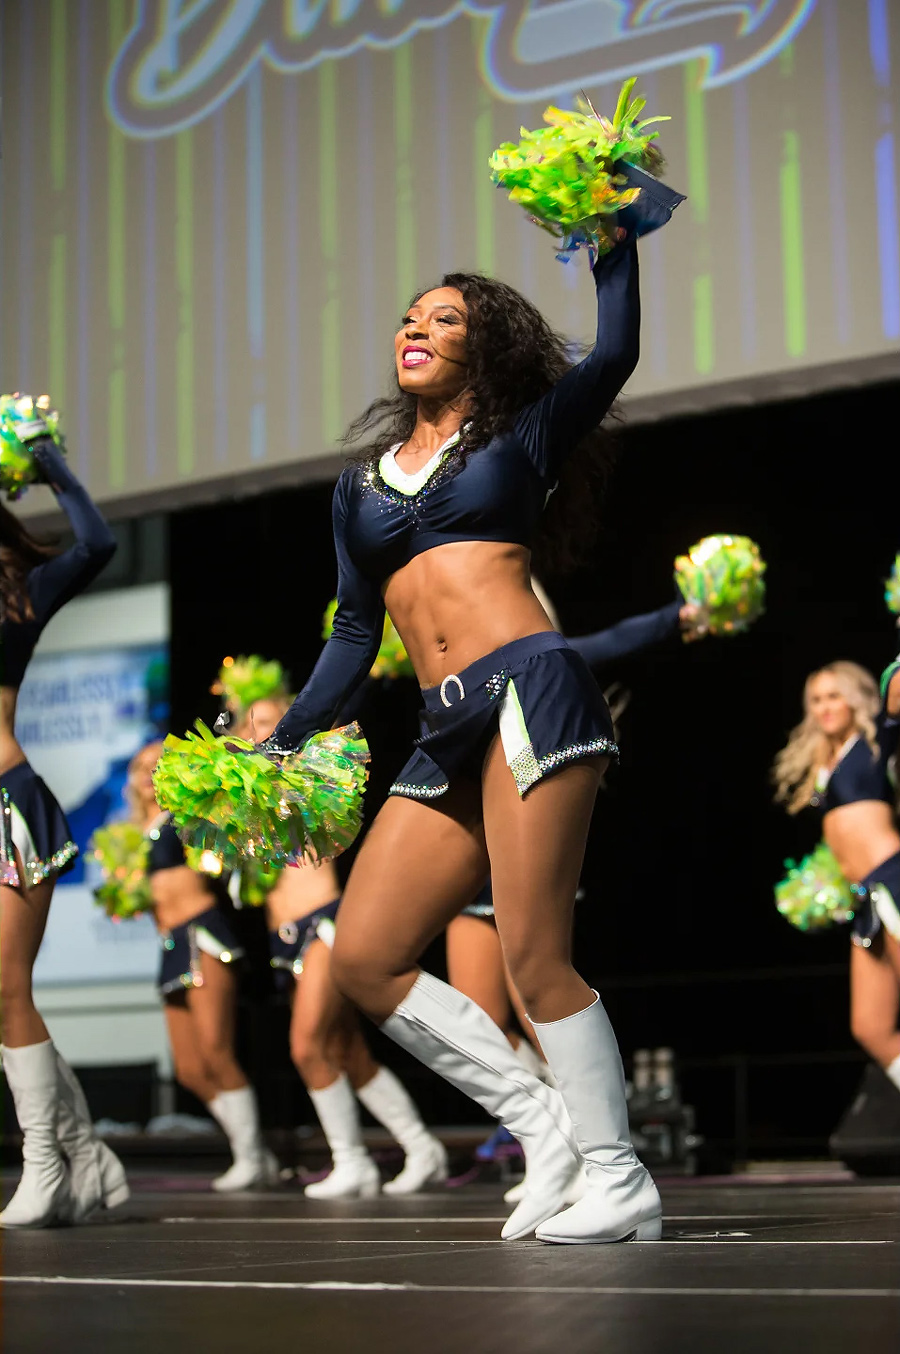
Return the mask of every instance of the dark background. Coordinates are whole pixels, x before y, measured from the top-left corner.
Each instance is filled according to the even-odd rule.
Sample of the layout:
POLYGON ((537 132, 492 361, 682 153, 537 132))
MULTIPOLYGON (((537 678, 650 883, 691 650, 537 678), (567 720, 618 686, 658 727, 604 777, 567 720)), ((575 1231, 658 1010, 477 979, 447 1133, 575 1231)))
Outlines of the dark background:
MULTIPOLYGON (((623 721, 622 761, 598 807, 585 865, 576 939, 576 962, 604 996, 627 1058, 637 1046, 671 1045, 677 1053, 685 1095, 695 1103, 713 1165, 735 1157, 823 1152, 828 1134, 853 1093, 863 1061, 848 1032, 847 933, 805 936, 789 928, 774 909, 772 891, 786 856, 803 854, 819 837, 813 811, 792 820, 771 805, 771 759, 800 715, 802 685, 810 670, 835 658, 852 658, 878 674, 897 650, 897 632, 883 602, 883 583, 900 542, 894 480, 887 467, 899 387, 894 383, 789 402, 627 428, 593 565, 570 578, 544 578, 567 632, 579 635, 664 604, 673 597, 672 560, 706 533, 728 531, 753 536, 768 564, 768 612, 749 635, 684 647, 676 640, 603 676, 625 682, 633 696, 623 721)), ((179 732, 217 708, 207 690, 225 653, 254 652, 281 659, 299 687, 320 652, 320 618, 336 587, 330 516, 331 485, 275 493, 172 515, 168 532, 173 603, 172 728, 179 732)), ((269 1122, 305 1115, 281 1035, 286 1013, 272 1002, 264 961, 245 982, 243 1053, 254 1063, 269 1122)), ((412 682, 375 690, 360 715, 374 755, 367 813, 370 820, 408 753, 417 702, 412 682)), ((378 1046, 416 1085, 416 1094, 437 1119, 473 1120, 471 1107, 396 1050, 378 1046)), ((262 959, 262 917, 244 915, 242 923, 262 959)))

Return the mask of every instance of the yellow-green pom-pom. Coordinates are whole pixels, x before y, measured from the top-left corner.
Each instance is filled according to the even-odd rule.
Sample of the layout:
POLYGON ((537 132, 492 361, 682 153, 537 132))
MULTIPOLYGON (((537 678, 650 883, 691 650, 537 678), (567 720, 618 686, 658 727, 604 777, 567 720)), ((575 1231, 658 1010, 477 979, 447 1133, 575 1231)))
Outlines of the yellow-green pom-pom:
POLYGON ((838 923, 844 923, 853 919, 855 907, 853 888, 843 875, 832 852, 824 843, 820 844, 798 864, 791 860, 784 861, 788 873, 775 887, 776 908, 790 924, 803 931, 821 930, 838 923))
POLYGON ((543 116, 548 126, 531 131, 521 127, 519 143, 504 142, 489 158, 492 180, 508 191, 511 199, 523 207, 533 221, 557 238, 560 258, 583 246, 605 253, 615 245, 616 213, 636 200, 641 189, 629 186, 622 174, 626 164, 656 175, 663 167, 662 157, 654 143, 659 133, 645 131, 652 123, 669 120, 658 117, 637 121, 646 100, 631 97, 636 81, 633 77, 622 86, 615 114, 611 120, 598 115, 587 100, 577 100, 577 112, 548 107, 543 116))
MULTIPOLYGON (((383 678, 414 677, 415 673, 412 663, 390 616, 386 612, 384 623, 382 640, 375 660, 369 674, 374 678, 383 678)), ((333 631, 338 602, 335 597, 329 605, 323 617, 323 638, 329 638, 333 631)))
POLYGON ((273 869, 304 858, 315 861, 332 858, 351 845, 361 826, 363 793, 369 757, 368 748, 357 725, 315 734, 299 752, 277 757, 258 753, 251 742, 235 738, 216 738, 200 720, 184 740, 169 734, 153 776, 158 803, 170 812, 184 842, 190 847, 216 853, 226 868, 238 868, 247 857, 273 869))
POLYGON ((40 471, 33 458, 31 443, 37 438, 49 436, 64 451, 64 442, 59 430, 59 412, 52 407, 49 397, 45 395, 37 396, 17 393, 12 395, 0 395, 0 491, 4 491, 11 502, 19 498, 27 486, 41 480, 40 471))
POLYGON ((885 582, 885 601, 889 611, 894 614, 900 616, 900 553, 895 558, 889 578, 885 582))
POLYGON ((114 920, 128 919, 148 910, 152 903, 147 875, 149 844, 139 826, 122 820, 97 829, 90 840, 89 848, 101 869, 102 881, 94 893, 96 903, 114 920))
POLYGON ((764 574, 766 567, 756 543, 746 536, 715 535, 704 538, 685 555, 675 559, 675 577, 686 603, 695 606, 710 632, 717 635, 733 634, 745 631, 764 611, 765 591, 764 574))
POLYGON ((256 654, 225 658, 219 672, 217 681, 212 689, 214 694, 222 695, 228 708, 232 710, 246 710, 257 701, 285 694, 285 679, 283 667, 276 659, 268 661, 256 654))

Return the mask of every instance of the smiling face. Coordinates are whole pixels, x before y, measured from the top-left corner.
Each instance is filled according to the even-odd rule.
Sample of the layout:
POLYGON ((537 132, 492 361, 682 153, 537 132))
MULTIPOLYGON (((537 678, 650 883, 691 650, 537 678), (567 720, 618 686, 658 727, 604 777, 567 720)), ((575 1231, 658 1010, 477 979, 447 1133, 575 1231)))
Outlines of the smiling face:
POLYGON ((855 729, 854 712, 847 699, 839 679, 833 672, 826 670, 818 673, 811 679, 807 689, 807 709, 823 735, 835 742, 844 742, 855 729))
POLYGON ((456 288, 438 288, 425 293, 412 304, 404 316, 395 339, 395 353, 399 384, 403 390, 420 397, 448 404, 459 395, 467 384, 467 309, 461 293, 456 288))

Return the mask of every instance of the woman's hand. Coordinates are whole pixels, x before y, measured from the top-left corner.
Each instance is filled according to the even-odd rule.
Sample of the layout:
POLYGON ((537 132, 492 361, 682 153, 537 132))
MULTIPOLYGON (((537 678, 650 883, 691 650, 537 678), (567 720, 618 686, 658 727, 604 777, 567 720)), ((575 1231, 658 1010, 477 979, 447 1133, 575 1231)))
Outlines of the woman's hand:
POLYGON ((679 621, 683 643, 691 643, 706 637, 709 633, 708 621, 700 607, 686 603, 679 611, 679 621))

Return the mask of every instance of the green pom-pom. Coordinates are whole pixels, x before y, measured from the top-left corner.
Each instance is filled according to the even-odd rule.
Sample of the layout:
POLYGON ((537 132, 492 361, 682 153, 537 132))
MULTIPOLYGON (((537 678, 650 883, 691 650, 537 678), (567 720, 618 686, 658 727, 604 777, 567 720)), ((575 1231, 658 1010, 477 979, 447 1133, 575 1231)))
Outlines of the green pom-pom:
MULTIPOLYGON (((414 677, 415 673, 412 663, 390 616, 386 612, 384 623, 382 640, 378 653, 369 674, 374 678, 383 678, 414 677)), ((328 639, 333 632, 334 620, 338 604, 336 597, 329 605, 323 617, 323 638, 328 639)))
POLYGON ((238 891, 241 904, 248 907, 258 907, 264 905, 269 895, 281 876, 282 870, 278 867, 271 867, 258 860, 245 858, 241 864, 238 876, 238 891))
POLYGON ((885 601, 888 609, 891 613, 900 616, 900 553, 895 558, 889 578, 885 582, 885 601))
POLYGON ((169 734, 153 776, 158 803, 170 812, 186 845, 218 854, 225 868, 239 868, 245 857, 277 868, 304 858, 315 861, 333 858, 353 843, 361 825, 363 792, 370 753, 357 724, 311 736, 300 751, 280 758, 255 751, 252 742, 235 738, 216 738, 200 720, 184 740, 169 734))
POLYGON ((628 187, 622 173, 622 161, 654 175, 660 173, 664 160, 654 143, 659 133, 644 130, 653 123, 668 120, 660 117, 637 121, 646 100, 630 97, 637 79, 633 78, 623 84, 613 120, 599 116, 588 101, 579 98, 575 112, 549 106, 542 115, 549 126, 532 131, 520 128, 520 143, 505 142, 489 157, 492 181, 508 190, 511 200, 522 206, 533 220, 559 240, 561 258, 582 246, 605 253, 615 246, 616 213, 636 200, 641 189, 628 187))
POLYGON ((710 632, 716 635, 733 634, 745 631, 764 612, 765 586, 763 577, 766 567, 755 542, 744 536, 716 535, 705 537, 684 556, 675 559, 675 577, 686 603, 696 607, 710 632))
POLYGON ((283 666, 276 660, 268 661, 256 654, 225 658, 219 672, 217 682, 212 689, 214 694, 222 695, 229 709, 247 710, 256 701, 285 694, 285 680, 283 666))
POLYGON ((832 852, 824 843, 820 844, 798 864, 791 860, 784 861, 788 874, 774 887, 777 910, 794 926, 803 931, 821 930, 837 923, 844 923, 854 919, 855 901, 853 888, 843 875, 832 852))
POLYGON ((129 919, 151 908, 151 896, 147 873, 149 843, 139 827, 127 821, 120 821, 97 829, 90 840, 89 849, 101 867, 102 881, 93 894, 96 902, 113 920, 129 919))
POLYGON ((33 457, 31 445, 35 439, 49 436, 65 452, 65 445, 59 430, 59 412, 51 407, 49 396, 34 397, 26 394, 17 393, 12 395, 0 395, 0 491, 5 492, 10 502, 20 497, 27 486, 40 481, 42 477, 33 457))

